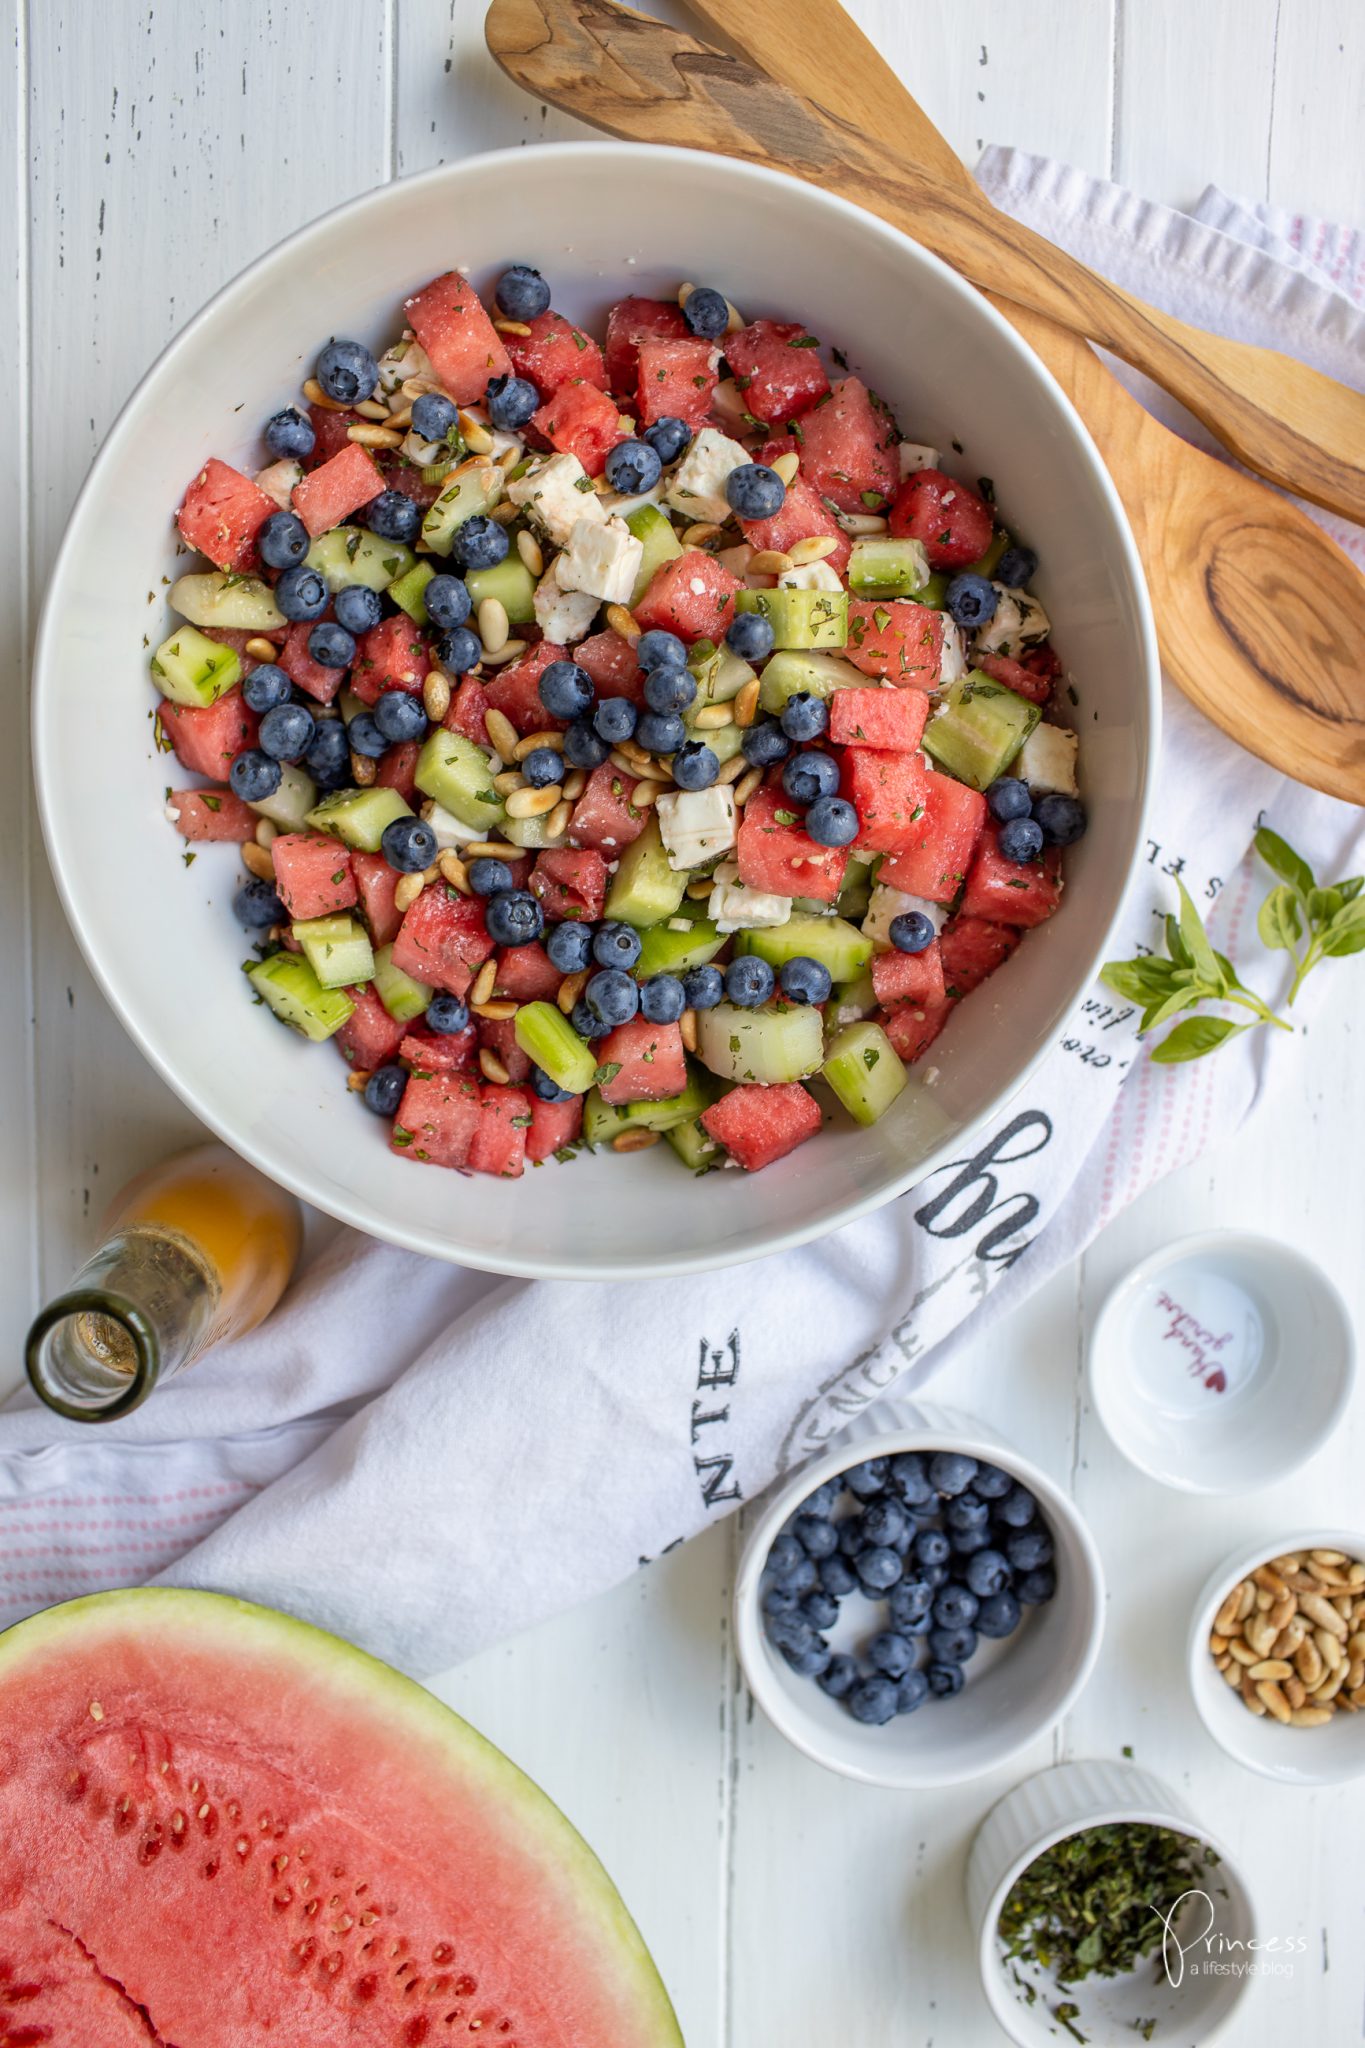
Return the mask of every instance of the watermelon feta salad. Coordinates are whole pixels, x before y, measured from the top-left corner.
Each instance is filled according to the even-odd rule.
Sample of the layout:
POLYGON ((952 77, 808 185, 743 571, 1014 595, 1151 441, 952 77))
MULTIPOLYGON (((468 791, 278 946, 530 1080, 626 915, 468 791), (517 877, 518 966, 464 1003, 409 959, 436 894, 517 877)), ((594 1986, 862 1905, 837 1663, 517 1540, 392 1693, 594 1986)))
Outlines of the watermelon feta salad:
POLYGON ((886 1113, 955 1010, 1060 903, 1063 850, 1084 832, 1075 736, 1055 706, 1061 667, 1033 581, 1037 558, 1002 521, 986 478, 971 486, 903 433, 888 405, 797 321, 742 318, 719 289, 683 286, 674 302, 628 297, 611 307, 600 339, 553 310, 546 279, 519 263, 501 274, 487 307, 458 270, 413 293, 383 354, 344 338, 324 346, 301 400, 265 422, 266 463, 251 476, 214 457, 191 481, 176 516, 182 542, 205 557, 170 589, 179 623, 152 656, 159 741, 197 781, 167 792, 167 815, 185 840, 237 842, 248 873, 233 906, 256 943, 245 974, 256 999, 309 1041, 332 1040, 351 1069, 347 1080, 408 1160, 507 1177, 583 1143, 628 1152, 666 1140, 686 1167, 762 1169, 813 1136, 830 1110, 869 1125, 886 1113))

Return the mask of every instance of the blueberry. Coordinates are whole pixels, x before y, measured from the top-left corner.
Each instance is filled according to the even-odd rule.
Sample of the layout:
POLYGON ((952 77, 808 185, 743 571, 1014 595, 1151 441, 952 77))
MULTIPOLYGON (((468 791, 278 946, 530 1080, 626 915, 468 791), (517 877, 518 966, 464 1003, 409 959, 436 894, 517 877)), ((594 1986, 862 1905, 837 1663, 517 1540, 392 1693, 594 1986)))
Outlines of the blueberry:
POLYGON ((725 986, 727 999, 738 1007, 757 1008, 768 1000, 775 986, 775 975, 771 966, 756 955, 742 955, 730 963, 725 973, 725 986))
POLYGON ((315 368, 316 379, 328 397, 347 407, 370 398, 378 381, 378 366, 371 352, 360 342, 342 339, 330 342, 319 355, 315 368))
POLYGON ((923 1671, 917 1668, 908 1671, 899 1683, 897 1695, 897 1714, 912 1713, 921 1706, 929 1693, 928 1679, 923 1671))
POLYGON ((773 650, 775 638, 773 627, 768 619, 756 611, 737 612, 726 631, 725 640, 730 651, 744 661, 751 663, 765 660, 773 650))
POLYGON ((686 742, 675 751, 672 764, 674 781, 679 788, 685 791, 698 791, 714 786, 719 774, 720 763, 713 749, 698 739, 686 742))
POLYGON ((788 698, 780 715, 781 728, 789 739, 798 743, 807 743, 816 739, 828 729, 829 711, 825 700, 809 692, 800 691, 788 698))
POLYGON ((573 1092, 563 1088, 539 1066, 533 1063, 529 1075, 529 1085, 538 1099, 550 1103, 557 1103, 573 1099, 573 1092))
POLYGON ((816 1681, 821 1690, 832 1698, 841 1699, 851 1691, 858 1679, 858 1668, 853 1658, 845 1653, 838 1653, 832 1656, 829 1663, 816 1681))
POLYGON ((950 1584, 938 1592, 932 1609, 935 1626, 941 1629, 956 1629, 973 1623, 979 1607, 978 1597, 966 1586, 950 1584))
POLYGON ((760 1607, 765 1616, 798 1615, 800 1596, 780 1584, 770 1583, 765 1585, 760 1595, 760 1607))
POLYGON ((1002 1498, 1009 1493, 1014 1483, 1010 1475, 1000 1467, 980 1462, 972 1483, 972 1489, 980 1499, 993 1500, 1002 1498))
POLYGON ((436 664, 450 676, 462 676, 471 669, 482 659, 482 646, 478 635, 467 626, 461 625, 450 630, 442 632, 433 645, 432 651, 436 664))
POLYGON ((1024 781, 1014 777, 1001 776, 990 785, 986 792, 988 807, 996 821, 1003 824, 1029 815, 1033 803, 1024 781))
POLYGON ((574 1030, 580 1037, 590 1041, 604 1036, 612 1027, 596 1015, 581 998, 575 1003, 570 1015, 570 1022, 574 1030))
POLYGON ((951 1531, 975 1531, 985 1527, 989 1519, 989 1506, 973 1492, 969 1491, 950 1499, 943 1518, 951 1531))
POLYGON ((832 1522, 825 1517, 804 1513, 796 1518, 795 1533, 806 1554, 819 1562, 832 1556, 837 1551, 837 1533, 832 1522))
POLYGON ((423 516, 422 508, 414 498, 397 489, 389 489, 380 493, 365 507, 362 515, 369 530, 380 538, 404 545, 411 545, 419 537, 423 516))
POLYGON ((968 1455, 949 1452, 940 1452, 933 1455, 929 1467, 929 1477, 933 1486, 942 1494, 955 1495, 962 1493, 969 1487, 977 1469, 977 1461, 968 1455))
POLYGON ((860 827, 858 815, 852 803, 840 797, 821 797, 809 806, 804 819, 804 828, 808 837, 819 845, 838 848, 851 844, 857 838, 860 827))
POLYGON ((798 1616, 782 1615, 771 1620, 768 1629, 770 1639, 790 1666, 801 1676, 818 1677, 828 1665, 830 1654, 826 1643, 808 1623, 798 1616))
POLYGON ((293 408, 287 408, 269 418, 264 429, 264 437, 270 453, 278 459, 305 459, 312 454, 316 441, 316 434, 310 420, 293 408))
POLYGON ((782 994, 789 1000, 798 1003, 819 1005, 827 1001, 832 993, 832 978, 828 969, 821 963, 808 956, 797 956, 782 964, 779 977, 782 994))
POLYGON ((403 1067, 392 1063, 374 1069, 365 1085, 363 1095, 366 1106, 377 1115, 391 1118, 397 1113, 408 1079, 407 1073, 403 1067))
POLYGON ((379 594, 365 584, 347 585, 335 593, 333 601, 333 612, 338 624, 357 637, 377 625, 384 612, 379 594))
POLYGON ((1027 1571, 1016 1583, 1015 1594, 1022 1605, 1036 1605, 1045 1603, 1054 1596, 1056 1588, 1056 1578, 1054 1570, 1049 1566, 1027 1571))
POLYGON ((801 1513, 827 1519, 831 1516, 843 1490, 841 1482, 837 1478, 826 1480, 809 1495, 803 1505, 801 1513))
POLYGON ((840 1554, 850 1560, 854 1560, 867 1545, 863 1524, 863 1515, 860 1510, 843 1518, 835 1525, 838 1537, 840 1554))
POLYGON ((502 274, 495 288, 495 300, 499 310, 508 319, 523 322, 532 321, 549 308, 551 295, 549 286, 538 269, 524 264, 515 264, 502 274))
POLYGON ((1012 546, 1003 553, 996 567, 996 579, 1009 589, 1018 589, 1026 587, 1036 573, 1039 559, 1033 550, 1022 546, 1012 546))
POLYGON ((893 1457, 890 1466, 890 1481, 904 1501, 913 1506, 927 1504, 935 1497, 925 1474, 923 1460, 917 1452, 906 1452, 893 1457))
POLYGON ((274 598, 281 613, 289 622, 303 622, 319 618, 329 603, 329 592, 323 579, 316 570, 302 563, 284 570, 275 585, 274 598))
POLYGON ((1008 1539, 1004 1546, 1005 1554, 1014 1572, 1026 1574, 1051 1563, 1054 1553, 1054 1546, 1048 1533, 1040 1527, 1027 1529, 1008 1539))
POLYGON ((872 1593, 886 1593, 893 1587, 902 1575, 902 1559, 896 1551, 888 1546, 873 1546, 858 1552, 854 1568, 865 1592, 872 1593))
POLYGON ((983 1598, 976 1619, 976 1627, 979 1634, 990 1639, 1001 1639, 1012 1633, 1021 1619, 1020 1602, 1012 1591, 1003 1588, 983 1598))
POLYGON ((238 754, 231 764, 229 778, 231 788, 239 798, 248 803, 260 802, 272 795, 279 788, 282 778, 282 770, 279 763, 259 748, 252 748, 238 754))
POLYGON ((822 1587, 836 1599, 842 1599, 854 1591, 858 1583, 856 1576, 846 1559, 837 1551, 819 1562, 819 1579, 822 1587))
POLYGON ((1041 829, 1045 843, 1060 846, 1067 846, 1079 840, 1085 833, 1088 821, 1085 807, 1077 797, 1061 794, 1047 794, 1040 798, 1033 810, 1033 819, 1041 829))
POLYGON ((590 771, 602 765, 607 759, 611 751, 610 744, 602 739, 588 718, 576 718, 569 726, 564 736, 563 758, 573 767, 590 771))
POLYGON ((914 1555, 921 1564, 931 1566, 944 1565, 952 1552, 948 1537, 939 1529, 928 1528, 918 1531, 913 1544, 914 1555))
POLYGON ((812 1627, 822 1631, 833 1627, 839 1616, 839 1602, 817 1585, 801 1599, 799 1612, 812 1627))
POLYGON ((432 392, 419 395, 412 405, 412 428, 420 439, 429 443, 440 443, 446 441, 451 429, 458 424, 458 407, 442 393, 432 392))
POLYGON ((641 437, 655 450, 663 464, 667 465, 677 460, 688 446, 693 438, 692 430, 685 421, 675 416, 662 416, 645 429, 641 437))
POLYGON ((548 664, 537 679, 537 691, 541 705, 551 717, 573 721, 583 716, 593 704, 594 690, 592 679, 584 669, 572 661, 560 659, 548 664))
POLYGON ((604 467, 607 480, 614 491, 626 494, 640 494, 650 491, 659 480, 662 472, 662 462, 656 449, 643 440, 627 440, 616 445, 607 454, 604 467))
POLYGON ((641 635, 635 650, 638 666, 648 673, 667 668, 686 668, 687 650, 682 640, 676 635, 663 629, 650 629, 641 635))
POLYGON ((520 770, 532 788, 546 787, 559 782, 563 775, 563 760, 559 751, 549 746, 537 747, 520 761, 520 770))
POLYGON ((705 1010, 714 1007, 724 998, 724 976, 721 969, 708 963, 688 969, 683 977, 684 990, 688 1008, 695 1010, 705 1010))
POLYGON ((425 1015, 426 1025, 439 1035, 457 1034, 465 1030, 469 1022, 469 1012, 466 1003, 455 995, 445 992, 438 992, 431 997, 425 1015))
POLYGON ((508 863, 498 858, 482 857, 471 862, 467 869, 467 878, 475 895, 485 897, 511 890, 516 886, 512 870, 508 863))
POLYGON ((945 1662, 935 1662, 928 1666, 925 1675, 929 1693, 938 1698, 952 1697, 961 1692, 965 1684, 965 1675, 960 1664, 945 1662))
POLYGON ((393 820, 382 832, 380 844, 382 853, 390 866, 404 874, 419 874, 434 863, 438 850, 436 836, 431 826, 419 818, 407 817, 393 820))
POLYGON ((391 743, 413 742, 424 737, 428 723, 421 699, 401 690, 392 690, 382 693, 374 707, 374 716, 379 729, 391 743))
POLYGON ((639 719, 635 735, 637 744, 654 754, 671 755, 684 745, 687 736, 682 720, 675 714, 663 714, 647 710, 639 719))
POLYGON ((290 702, 274 706, 262 719, 259 732, 259 745, 262 751, 277 761, 296 761, 307 751, 316 731, 316 721, 313 713, 301 704, 290 702))
POLYGON ((303 561, 311 545, 310 536, 302 521, 291 511, 279 510, 269 516, 258 531, 257 542, 262 561, 271 568, 284 570, 303 561))
POLYGON ((463 523, 456 531, 450 552, 464 570, 485 570, 495 567, 508 556, 510 540, 506 527, 483 515, 475 515, 463 523))
POLYGON ((636 706, 625 696, 604 697, 598 701, 593 716, 593 724, 598 736, 613 746, 634 736, 637 723, 636 706))
POLYGON ((643 947, 640 936, 633 926, 619 920, 608 920, 597 927, 592 944, 593 959, 602 967, 630 969, 638 962, 643 947))
POLYGON ((499 946, 518 947, 538 940, 544 928, 544 911, 539 901, 530 891, 515 889, 497 891, 485 901, 485 923, 489 936, 499 946))
POLYGON ((949 1534, 954 1557, 969 1557, 979 1550, 987 1548, 991 1540, 990 1533, 987 1527, 983 1526, 964 1530, 955 1529, 949 1534))
POLYGON ((369 759, 378 759, 387 751, 388 743, 378 726, 371 712, 363 711, 354 717, 347 728, 347 737, 350 750, 369 759))
POLYGON ((729 308, 725 295, 711 287, 699 286, 690 293, 682 309, 685 322, 692 333, 699 338, 715 340, 725 333, 729 319, 729 308))
POLYGON ((899 1694, 897 1685, 884 1675, 864 1678, 847 1693, 848 1710, 858 1722, 868 1725, 885 1725, 896 1713, 899 1694))
POLYGON ((916 954, 925 950, 937 935, 933 921, 926 913, 914 911, 899 914, 891 920, 888 931, 892 946, 903 953, 916 954))
POLYGON ((914 1642, 892 1630, 884 1630, 875 1635, 867 1646, 867 1656, 874 1668, 893 1679, 899 1680, 915 1663, 917 1654, 914 1642))
POLYGON ((807 805, 834 794, 839 786, 840 774, 839 767, 833 756, 818 750, 808 749, 792 756, 785 764, 782 776, 783 790, 796 802, 807 805))
POLYGON ((867 1542, 872 1545, 902 1549, 910 1536, 909 1520, 900 1502, 888 1494, 873 1498, 863 1514, 863 1529, 867 1542))
POLYGON ((587 966, 592 955, 593 926, 568 920, 554 924, 545 939, 545 949, 553 965, 564 975, 579 973, 587 966))
POLYGON ((977 574, 966 572, 954 576, 948 583, 945 599, 946 608, 955 622, 965 630, 972 631, 985 625, 994 617, 998 601, 997 594, 989 580, 977 574))
POLYGON ((1044 842, 1043 827, 1032 817, 1011 820, 1000 828, 997 840, 1000 855, 1010 862, 1021 865, 1033 862, 1041 853, 1044 842))
POLYGON ((932 1591, 936 1592, 950 1580, 951 1570, 949 1563, 918 1563, 913 1568, 921 1579, 929 1585, 932 1591))
POLYGON ((253 929, 265 929, 273 925, 288 922, 288 914, 273 884, 268 879, 252 878, 239 888, 233 900, 234 913, 241 924, 253 929))
POLYGON ((687 1006, 683 983, 677 976, 662 974, 651 977, 642 985, 639 1010, 648 1022, 662 1025, 676 1023, 682 1016, 687 1006))
POLYGON ((844 1484, 858 1499, 867 1500, 886 1491, 890 1462, 884 1457, 873 1457, 848 1470, 844 1475, 844 1484))
POLYGON ((355 659, 357 648, 355 637, 339 624, 333 621, 322 620, 313 626, 308 638, 308 651, 310 658, 321 666, 333 669, 347 669, 355 659))
POLYGON ((1014 1529, 1023 1529, 1034 1518, 1036 1511, 1036 1502, 1032 1493, 1020 1485, 1012 1485, 1010 1490, 994 1511, 997 1519, 1014 1529))
POLYGON ((793 1592, 801 1599, 819 1586, 818 1570, 814 1561, 803 1555, 790 1571, 782 1575, 780 1582, 785 1589, 793 1592))
POLYGON ((465 624, 472 610, 472 599, 462 579, 447 572, 436 574, 425 586, 422 596, 431 623, 440 631, 449 631, 465 624))
POLYGON ((515 433, 527 425, 540 405, 540 393, 530 380, 514 375, 503 375, 491 379, 486 387, 485 403, 491 425, 503 433, 515 433))
POLYGON ((751 766, 767 767, 785 759, 790 752, 790 743, 776 719, 766 718, 756 722, 744 731, 740 749, 751 766))
POLYGON ((928 1643, 931 1658, 936 1662, 961 1665, 970 1659, 978 1647, 976 1630, 969 1625, 948 1627, 936 1627, 929 1632, 928 1643))
POLYGON ((774 1539, 765 1561, 764 1569, 781 1581, 800 1564, 805 1554, 796 1536, 789 1531, 784 1530, 774 1539))
POLYGON ((754 521, 771 518, 781 511, 786 497, 786 486, 776 471, 760 463, 747 462, 731 471, 725 480, 725 494, 730 508, 739 518, 754 521))
POLYGON ((625 970, 613 967, 602 969, 592 976, 584 989, 584 1000, 588 1009, 597 1015, 609 1029, 629 1022, 637 1013, 639 1005, 639 986, 625 970))
POLYGON ((336 718, 318 723, 314 738, 305 756, 304 765, 320 788, 331 789, 347 785, 350 780, 350 754, 348 734, 342 720, 336 718))
POLYGON ((247 676, 242 686, 243 698, 251 710, 263 714, 289 701, 292 689, 289 676, 275 663, 262 663, 247 676))
POLYGON ((890 1618, 894 1626, 902 1632, 912 1631, 930 1618, 934 1599, 934 1590, 923 1578, 907 1577, 893 1588, 889 1596, 888 1607, 890 1618))

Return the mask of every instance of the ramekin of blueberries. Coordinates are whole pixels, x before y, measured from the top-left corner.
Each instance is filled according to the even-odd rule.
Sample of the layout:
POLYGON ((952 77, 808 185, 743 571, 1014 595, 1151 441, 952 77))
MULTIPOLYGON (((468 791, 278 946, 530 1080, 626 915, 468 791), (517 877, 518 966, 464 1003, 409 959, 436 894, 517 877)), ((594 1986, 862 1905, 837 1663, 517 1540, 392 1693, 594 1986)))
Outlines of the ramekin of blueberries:
POLYGON ((1058 1719, 1087 1676, 1099 1644, 1103 1598, 1097 1553, 1073 1506, 1041 1473, 990 1442, 935 1441, 921 1432, 904 1438, 882 1436, 828 1455, 778 1494, 751 1537, 737 1592, 739 1647, 753 1694, 783 1732, 818 1760, 846 1773, 889 1784, 939 1783, 988 1771, 1058 1719))

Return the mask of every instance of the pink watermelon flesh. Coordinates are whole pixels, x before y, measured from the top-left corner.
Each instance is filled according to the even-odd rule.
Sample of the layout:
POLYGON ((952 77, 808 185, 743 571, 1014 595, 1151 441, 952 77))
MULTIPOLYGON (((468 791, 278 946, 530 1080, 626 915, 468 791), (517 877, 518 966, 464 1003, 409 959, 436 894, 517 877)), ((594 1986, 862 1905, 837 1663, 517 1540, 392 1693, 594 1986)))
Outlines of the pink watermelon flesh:
POLYGON ((709 1135, 721 1143, 745 1171, 757 1171, 786 1155, 819 1130, 821 1122, 820 1106, 800 1083, 769 1085, 752 1083, 739 1085, 701 1114, 700 1122, 709 1135))
POLYGON ((0 1643, 0 1725, 6 1732, 0 1810, 0 1982, 7 2041, 62 2048, 256 2048, 266 2040, 318 2048, 429 2048, 470 2037, 522 2048, 681 2048, 681 2036, 654 1967, 613 1886, 569 1823, 511 1763, 422 1688, 341 1641, 287 1617, 216 1595, 146 1588, 65 1604, 12 1628, 0 1643))
POLYGON ((258 821, 255 813, 228 788, 172 791, 169 801, 170 809, 176 813, 174 822, 181 836, 188 841, 226 841, 242 843, 253 839, 258 821))

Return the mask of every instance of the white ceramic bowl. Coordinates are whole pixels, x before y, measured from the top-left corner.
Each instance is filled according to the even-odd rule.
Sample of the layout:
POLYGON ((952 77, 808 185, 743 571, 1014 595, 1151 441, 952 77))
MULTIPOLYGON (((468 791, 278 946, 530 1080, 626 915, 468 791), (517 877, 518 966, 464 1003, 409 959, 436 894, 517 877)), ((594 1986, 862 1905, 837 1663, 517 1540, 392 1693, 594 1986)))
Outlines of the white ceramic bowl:
POLYGON ((241 1153, 304 1198, 367 1231, 429 1254, 505 1272, 574 1277, 694 1270, 750 1258, 823 1233, 908 1187, 1022 1085, 1104 952, 1140 839, 1159 719, 1153 628, 1135 550, 1114 490, 1074 412, 1024 344, 959 277, 896 232, 812 187, 719 157, 595 141, 483 155, 383 189, 342 207, 261 258, 199 314, 156 363, 109 434, 74 512, 50 584, 35 666, 35 763, 46 842, 65 908, 88 961, 132 1037, 194 1112, 241 1153), (682 278, 715 278, 749 313, 798 313, 901 411, 907 431, 948 451, 965 477, 986 473, 1044 563, 1039 582, 1078 691, 1090 833, 1068 858, 1067 902, 935 1046, 936 1086, 918 1077, 874 1130, 842 1123, 753 1182, 736 1171, 694 1180, 663 1147, 628 1161, 613 1155, 535 1171, 513 1185, 421 1168, 386 1150, 383 1129, 344 1094, 335 1053, 309 1047, 253 1012, 241 984, 244 939, 228 908, 239 867, 232 850, 207 848, 187 871, 161 810, 169 765, 152 750, 146 651, 169 629, 160 580, 175 571, 171 512, 208 454, 258 465, 260 422, 296 395, 322 341, 340 332, 378 344, 397 333, 402 296, 447 266, 465 266, 482 289, 511 258, 540 265, 566 313, 595 320, 624 292, 672 294, 682 278))
POLYGON ((983 1984, 995 2018, 1020 2048, 1053 2048, 1069 2038, 1050 2013, 1060 1996, 1080 2006, 1072 2027, 1094 2048, 1128 2048, 1140 2038, 1171 2048, 1206 2048, 1223 2034, 1253 1982, 1244 1966, 1259 1959, 1245 1946, 1256 1931, 1248 1893, 1226 1850, 1163 1783, 1131 1764, 1096 1760, 1063 1764, 1026 1779, 999 1802, 980 1825, 969 1853, 966 1882, 969 1915, 977 1937, 983 1984), (1122 1977, 1088 1979, 1061 1992, 1039 1970, 1006 1959, 997 1935, 998 1918, 1014 1882, 1035 1859, 1062 1839, 1091 1827, 1122 1822, 1156 1824, 1190 1836, 1216 1852, 1220 1862, 1194 1881, 1208 1900, 1189 1899, 1178 1914, 1172 1898, 1168 1969, 1159 1960, 1122 1977), (1136 2031, 1147 2020, 1155 2021, 1150 2035, 1136 2031), (1208 1947, 1195 1945, 1207 1928, 1208 1947), (1021 1981, 1037 1992, 1031 2003, 1021 1981))
POLYGON ((1337 1712, 1331 1722, 1314 1728, 1297 1728, 1251 1712, 1218 1672, 1208 1646, 1215 1616, 1232 1588, 1273 1557, 1317 1548, 1341 1551, 1352 1559, 1365 1560, 1365 1532, 1334 1528, 1265 1539, 1225 1560, 1208 1578, 1195 1604, 1188 1643, 1189 1680, 1197 1709, 1209 1733, 1229 1755, 1249 1769, 1288 1785, 1315 1787, 1342 1784, 1365 1774, 1365 1713, 1337 1712))
POLYGON ((1097 1412, 1114 1444, 1138 1468, 1167 1485, 1208 1495, 1256 1490, 1292 1473, 1329 1438, 1345 1411, 1355 1377, 1355 1342, 1349 1310, 1332 1280, 1304 1254, 1274 1240, 1232 1231, 1207 1233, 1177 1241, 1141 1261, 1109 1294, 1094 1325, 1089 1348, 1090 1379, 1097 1412))
MULTIPOLYGON (((809 1463, 770 1495, 746 1543, 735 1588, 736 1646, 751 1693, 778 1730, 813 1760, 850 1778, 899 1789, 967 1781, 1002 1764, 1057 1722, 1080 1693, 1096 1661, 1104 1628, 1103 1568, 1094 1542, 1070 1498, 983 1422, 934 1404, 880 1402, 849 1426, 823 1456, 809 1463), (961 1693, 947 1700, 928 1699, 917 1711, 876 1728, 858 1723, 843 1704, 827 1698, 812 1680, 796 1675, 767 1639, 760 1603, 761 1575, 772 1541, 807 1496, 829 1478, 869 1458, 911 1451, 953 1450, 1005 1468, 1033 1493, 1054 1539, 1057 1589, 1052 1601, 1027 1611, 1017 1633, 1003 1642, 982 1642, 961 1693)), ((873 1631, 879 1606, 853 1597, 830 1639, 839 1649, 873 1631)))

